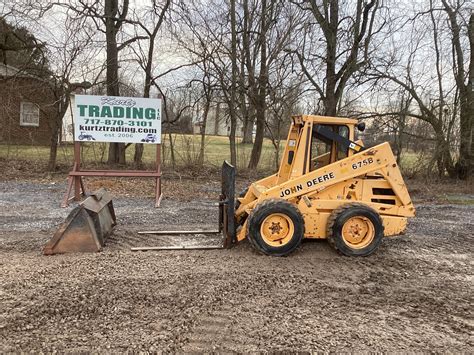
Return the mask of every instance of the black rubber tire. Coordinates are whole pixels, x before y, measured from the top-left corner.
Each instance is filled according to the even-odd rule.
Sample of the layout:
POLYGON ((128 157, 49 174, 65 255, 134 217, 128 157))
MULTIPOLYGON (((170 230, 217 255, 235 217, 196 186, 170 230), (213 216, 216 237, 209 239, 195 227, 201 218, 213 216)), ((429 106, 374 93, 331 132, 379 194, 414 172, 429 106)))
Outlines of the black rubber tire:
POLYGON ((330 245, 339 252, 347 256, 367 256, 373 253, 380 245, 384 234, 384 229, 382 220, 379 214, 371 208, 361 203, 350 203, 339 207, 332 212, 327 224, 327 238, 330 245), (350 217, 361 216, 368 218, 373 223, 375 231, 374 238, 371 243, 364 248, 360 249, 352 248, 344 242, 342 235, 342 228, 345 223, 350 217))
POLYGON ((255 249, 264 254, 274 256, 286 256, 295 250, 300 244, 304 236, 304 219, 297 207, 285 200, 281 199, 270 199, 264 201, 256 206, 251 213, 248 220, 247 233, 249 241, 255 249), (267 216, 274 213, 279 213, 284 214, 290 218, 294 225, 294 232, 290 241, 286 244, 280 247, 277 247, 267 244, 261 235, 260 230, 261 225, 267 216))

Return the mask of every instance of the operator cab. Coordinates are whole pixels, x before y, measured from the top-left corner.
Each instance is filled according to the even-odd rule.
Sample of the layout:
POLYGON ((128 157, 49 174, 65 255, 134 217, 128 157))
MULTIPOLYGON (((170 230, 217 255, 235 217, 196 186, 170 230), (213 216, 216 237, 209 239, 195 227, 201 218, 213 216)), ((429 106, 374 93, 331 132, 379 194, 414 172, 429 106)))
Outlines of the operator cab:
POLYGON ((284 156, 277 177, 280 182, 303 175, 345 158, 364 149, 360 142, 355 142, 355 127, 362 131, 366 126, 354 119, 331 117, 308 115, 304 116, 293 116, 284 156))

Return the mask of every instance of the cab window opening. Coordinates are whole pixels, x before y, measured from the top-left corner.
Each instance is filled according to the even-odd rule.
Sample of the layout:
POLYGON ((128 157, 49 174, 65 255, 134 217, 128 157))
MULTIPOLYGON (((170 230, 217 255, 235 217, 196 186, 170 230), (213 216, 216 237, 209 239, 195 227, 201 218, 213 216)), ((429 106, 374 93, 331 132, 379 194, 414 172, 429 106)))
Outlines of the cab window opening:
MULTIPOLYGON (((337 160, 343 159, 348 156, 348 148, 328 138, 327 138, 313 130, 311 142, 310 171, 316 170, 329 164, 337 160)), ((349 128, 345 125, 322 125, 345 138, 349 139, 349 128)))
MULTIPOLYGON (((343 146, 340 144, 336 143, 337 145, 337 160, 343 159, 347 157, 348 157, 348 148, 343 146)), ((338 126, 338 134, 343 137, 347 139, 349 139, 349 129, 347 126, 343 125, 344 126, 338 126)))
MULTIPOLYGON (((311 144, 311 150, 310 171, 315 170, 327 165, 331 162, 332 148, 332 141, 313 131, 312 135, 311 144)), ((329 128, 332 126, 326 126, 329 128)))

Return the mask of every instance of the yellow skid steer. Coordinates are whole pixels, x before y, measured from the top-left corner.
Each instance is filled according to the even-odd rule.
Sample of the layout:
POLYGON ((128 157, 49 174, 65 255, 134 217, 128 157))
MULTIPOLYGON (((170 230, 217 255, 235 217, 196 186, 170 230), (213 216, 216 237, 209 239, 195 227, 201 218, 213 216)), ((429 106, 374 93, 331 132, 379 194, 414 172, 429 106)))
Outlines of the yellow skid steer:
MULTIPOLYGON (((354 139, 356 129, 363 131, 364 125, 353 119, 310 115, 293 116, 278 172, 253 183, 235 199, 235 168, 225 161, 222 168, 222 188, 219 204, 219 228, 215 231, 144 231, 139 234, 194 234, 198 233, 223 235, 222 244, 199 246, 133 247, 132 250, 214 249, 227 248, 247 238, 255 249, 267 255, 280 256, 288 255, 299 246, 303 238, 326 239, 337 251, 349 256, 365 256, 374 252, 384 237, 404 233, 407 225, 407 218, 415 215, 415 210, 395 159, 388 142, 371 147, 365 147, 362 141, 354 139)), ((67 252, 98 251, 104 244, 104 239, 116 224, 111 198, 105 191, 98 191, 73 211, 44 248, 44 253, 48 255, 67 252)))
POLYGON ((355 141, 355 129, 364 130, 364 125, 353 119, 307 115, 293 116, 279 169, 277 173, 251 184, 237 199, 234 206, 234 168, 225 162, 223 166, 223 192, 221 199, 220 229, 224 232, 224 244, 229 245, 247 238, 255 249, 267 255, 284 256, 295 250, 304 238, 327 239, 331 246, 343 254, 350 256, 365 256, 374 252, 384 237, 403 233, 407 225, 407 218, 415 215, 415 210, 389 143, 383 143, 366 149, 361 140, 355 141))

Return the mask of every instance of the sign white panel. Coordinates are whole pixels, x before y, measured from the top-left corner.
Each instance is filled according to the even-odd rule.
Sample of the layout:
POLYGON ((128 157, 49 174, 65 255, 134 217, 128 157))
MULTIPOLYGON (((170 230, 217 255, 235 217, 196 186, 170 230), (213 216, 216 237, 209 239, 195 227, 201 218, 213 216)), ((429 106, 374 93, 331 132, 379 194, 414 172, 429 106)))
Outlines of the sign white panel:
POLYGON ((130 143, 161 143, 161 99, 104 96, 82 95, 75 95, 74 112, 74 137, 75 141, 88 141, 107 142, 130 143))

